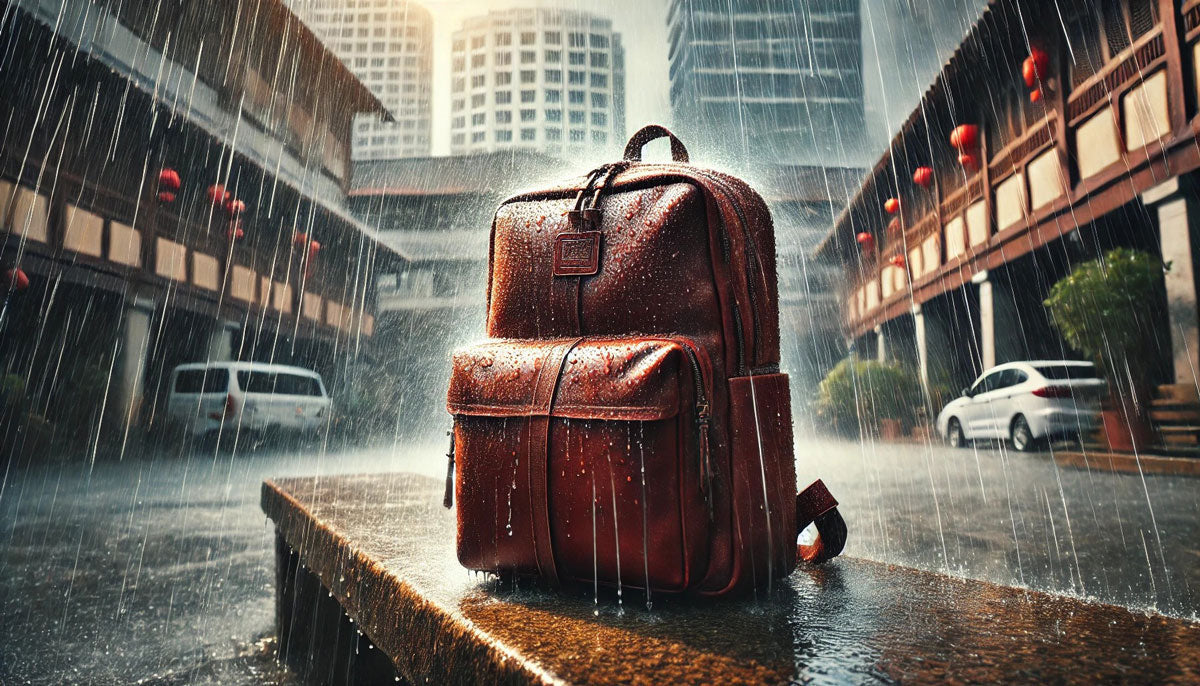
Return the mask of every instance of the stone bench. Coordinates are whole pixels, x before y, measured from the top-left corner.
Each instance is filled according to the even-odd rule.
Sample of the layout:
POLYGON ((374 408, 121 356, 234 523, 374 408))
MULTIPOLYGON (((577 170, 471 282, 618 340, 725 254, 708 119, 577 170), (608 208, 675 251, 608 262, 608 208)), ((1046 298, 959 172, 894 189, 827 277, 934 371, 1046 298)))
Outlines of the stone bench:
POLYGON ((442 482, 409 473, 266 481, 262 488, 262 507, 277 527, 277 614, 281 656, 307 679, 327 683, 717 683, 864 682, 1124 681, 1197 683, 1200 679, 1200 625, 1111 606, 955 578, 846 557, 817 570, 798 570, 785 588, 766 598, 704 603, 657 596, 649 612, 639 591, 626 590, 621 608, 614 592, 601 595, 598 606, 590 593, 559 596, 524 584, 516 588, 463 570, 454 557, 454 514, 441 508, 442 482))

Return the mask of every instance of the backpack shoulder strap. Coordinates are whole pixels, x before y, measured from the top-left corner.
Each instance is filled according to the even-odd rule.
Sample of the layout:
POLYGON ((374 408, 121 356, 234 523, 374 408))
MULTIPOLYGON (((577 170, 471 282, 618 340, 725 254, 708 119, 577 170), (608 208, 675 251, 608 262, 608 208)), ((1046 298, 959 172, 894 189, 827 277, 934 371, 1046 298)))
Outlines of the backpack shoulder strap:
POLYGON ((842 552, 847 536, 846 524, 837 509, 838 503, 819 478, 796 495, 796 532, 797 538, 811 523, 816 525, 818 536, 811 544, 798 544, 798 558, 810 564, 818 564, 828 561, 842 552))

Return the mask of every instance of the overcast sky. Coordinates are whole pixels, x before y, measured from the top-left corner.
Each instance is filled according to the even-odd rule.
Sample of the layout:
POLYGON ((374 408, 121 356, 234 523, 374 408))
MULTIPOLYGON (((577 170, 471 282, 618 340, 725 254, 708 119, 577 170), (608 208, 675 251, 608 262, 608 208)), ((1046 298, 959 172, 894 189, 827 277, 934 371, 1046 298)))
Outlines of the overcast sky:
MULTIPOLYGON (((985 6, 988 0, 864 0, 862 5, 865 97, 869 135, 881 147, 912 109, 937 72, 985 6)), ((484 14, 489 10, 513 7, 550 6, 586 11, 609 17, 622 36, 626 51, 627 130, 631 132, 646 123, 670 123, 666 17, 669 0, 608 0, 604 2, 585 2, 578 0, 423 0, 434 16, 433 155, 449 153, 449 127, 437 123, 450 121, 450 37, 468 17, 484 14)))

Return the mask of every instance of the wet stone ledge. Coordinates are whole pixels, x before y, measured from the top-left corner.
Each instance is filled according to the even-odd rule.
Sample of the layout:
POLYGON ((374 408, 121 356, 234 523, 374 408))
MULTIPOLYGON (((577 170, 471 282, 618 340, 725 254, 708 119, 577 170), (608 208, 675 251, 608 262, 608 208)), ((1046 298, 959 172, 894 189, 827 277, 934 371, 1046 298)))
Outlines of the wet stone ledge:
POLYGON ((591 593, 564 596, 490 580, 464 571, 454 557, 454 514, 441 508, 441 482, 406 473, 266 481, 261 504, 278 529, 278 614, 284 658, 310 677, 324 682, 373 683, 384 679, 421 683, 665 683, 782 684, 792 682, 1109 682, 1200 683, 1200 625, 1120 608, 849 558, 817 570, 799 570, 771 597, 701 604, 657 596, 649 611, 639 590, 626 590, 623 608, 614 593, 600 596, 598 610, 591 593))

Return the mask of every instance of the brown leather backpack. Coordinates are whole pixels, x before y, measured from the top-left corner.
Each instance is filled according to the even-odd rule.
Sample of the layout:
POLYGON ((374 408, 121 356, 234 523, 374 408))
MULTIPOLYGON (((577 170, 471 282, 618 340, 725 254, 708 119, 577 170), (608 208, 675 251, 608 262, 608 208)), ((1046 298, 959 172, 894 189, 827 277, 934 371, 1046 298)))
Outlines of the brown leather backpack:
POLYGON ((455 352, 447 406, 455 420, 447 479, 446 507, 457 492, 458 558, 468 569, 539 576, 552 584, 585 583, 668 592, 716 595, 770 586, 795 568, 798 556, 816 564, 840 553, 847 533, 834 500, 819 480, 797 496, 788 379, 779 369, 779 329, 774 237, 770 215, 761 197, 739 179, 689 165, 685 146, 662 126, 646 126, 631 138, 622 161, 601 166, 580 180, 507 199, 496 212, 491 233, 487 321, 489 341, 455 352), (674 164, 641 163, 642 146, 658 137, 669 137, 674 164), (813 544, 796 547, 797 533, 815 521, 819 536, 813 544))

